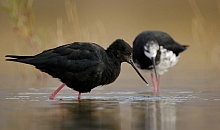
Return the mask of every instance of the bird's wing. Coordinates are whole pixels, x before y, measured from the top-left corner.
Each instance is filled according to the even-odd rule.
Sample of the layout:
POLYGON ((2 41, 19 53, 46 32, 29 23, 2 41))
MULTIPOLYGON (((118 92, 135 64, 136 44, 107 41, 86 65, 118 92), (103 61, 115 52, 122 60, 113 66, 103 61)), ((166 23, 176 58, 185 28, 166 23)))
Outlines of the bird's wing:
POLYGON ((47 50, 35 56, 34 59, 36 68, 40 69, 42 71, 46 72, 55 77, 60 74, 64 72, 69 72, 76 73, 84 71, 89 68, 98 64, 102 62, 102 56, 100 55, 101 51, 104 51, 104 49, 96 44, 90 43, 86 43, 76 42, 74 43, 58 47, 53 49, 47 50))
POLYGON ((177 55, 181 52, 185 50, 186 48, 186 46, 181 45, 172 38, 169 34, 162 32, 155 32, 155 34, 154 34, 156 39, 160 45, 160 46, 164 46, 162 47, 168 49, 166 50, 170 50, 172 51, 177 55))

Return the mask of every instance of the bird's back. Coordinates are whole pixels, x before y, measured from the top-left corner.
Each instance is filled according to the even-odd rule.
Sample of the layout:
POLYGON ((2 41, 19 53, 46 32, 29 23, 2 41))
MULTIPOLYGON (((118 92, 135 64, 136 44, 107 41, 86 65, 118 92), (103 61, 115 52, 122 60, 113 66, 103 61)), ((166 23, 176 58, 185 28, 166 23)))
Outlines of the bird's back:
POLYGON ((94 43, 82 42, 73 42, 75 43, 65 45, 55 48, 44 51, 41 53, 34 56, 7 56, 9 57, 16 58, 14 59, 7 59, 9 60, 33 65, 38 69, 42 71, 47 73, 56 78, 59 78, 62 82, 66 83, 67 86, 74 89, 75 90, 81 92, 88 92, 93 88, 99 85, 103 85, 108 83, 109 82, 106 77, 106 80, 103 80, 103 75, 102 75, 106 68, 106 63, 103 61, 108 61, 108 54, 107 56, 105 49, 100 46, 94 43))
POLYGON ((133 43, 133 46, 142 46, 143 48, 144 44, 145 44, 149 41, 154 41, 158 42, 159 45, 162 46, 168 50, 171 50, 177 55, 186 49, 187 46, 182 45, 181 46, 178 42, 174 41, 172 37, 168 34, 164 32, 160 31, 145 31, 141 33, 140 33, 136 38, 133 43))

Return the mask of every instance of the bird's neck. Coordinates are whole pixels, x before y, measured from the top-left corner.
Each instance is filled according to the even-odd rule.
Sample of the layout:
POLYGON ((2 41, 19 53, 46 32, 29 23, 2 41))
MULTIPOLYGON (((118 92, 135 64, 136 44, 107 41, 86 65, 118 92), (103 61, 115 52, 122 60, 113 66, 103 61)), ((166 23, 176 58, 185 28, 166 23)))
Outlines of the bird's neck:
POLYGON ((115 50, 113 49, 108 48, 106 51, 107 54, 110 60, 108 61, 112 62, 113 65, 118 66, 120 67, 121 65, 121 61, 117 58, 115 50))
POLYGON ((107 56, 108 54, 108 58, 109 59, 105 60, 105 66, 106 68, 104 70, 102 77, 103 77, 102 84, 103 85, 104 85, 114 82, 116 80, 120 73, 121 67, 121 63, 114 54, 114 52, 110 50, 106 50, 107 56), (112 78, 109 78, 110 77, 112 78))

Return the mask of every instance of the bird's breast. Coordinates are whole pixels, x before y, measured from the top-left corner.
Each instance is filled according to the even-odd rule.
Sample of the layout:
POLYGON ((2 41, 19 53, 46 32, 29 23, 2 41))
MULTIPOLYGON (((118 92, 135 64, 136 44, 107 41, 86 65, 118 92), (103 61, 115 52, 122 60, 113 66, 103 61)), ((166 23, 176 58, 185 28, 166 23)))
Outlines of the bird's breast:
POLYGON ((179 56, 178 56, 174 53, 172 52, 174 51, 168 50, 166 49, 161 46, 160 47, 160 54, 158 64, 156 65, 156 69, 157 69, 159 74, 163 74, 165 72, 170 68, 176 65, 179 60, 179 56))
POLYGON ((120 66, 106 66, 106 68, 102 73, 102 85, 110 84, 111 83, 115 81, 119 75, 120 73, 120 66))

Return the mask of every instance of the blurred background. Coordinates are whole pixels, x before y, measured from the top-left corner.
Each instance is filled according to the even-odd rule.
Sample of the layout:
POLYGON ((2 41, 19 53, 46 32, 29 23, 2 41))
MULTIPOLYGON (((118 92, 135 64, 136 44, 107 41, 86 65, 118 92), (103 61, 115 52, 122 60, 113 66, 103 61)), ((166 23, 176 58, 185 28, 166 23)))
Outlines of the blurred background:
POLYGON ((181 44, 191 46, 181 56, 180 63, 169 72, 165 73, 166 77, 173 76, 182 76, 182 78, 191 79, 196 76, 201 76, 212 79, 218 76, 220 60, 219 61, 220 51, 220 0, 212 0, 208 1, 204 0, 170 0, 166 1, 160 0, 143 0, 109 1, 97 0, 93 1, 79 0, 49 0, 45 1, 39 0, 1 0, 1 9, 0 14, 1 18, 0 35, 1 42, 0 47, 1 48, 0 55, 0 73, 1 77, 12 80, 22 78, 33 80, 44 80, 48 78, 47 74, 40 73, 32 67, 28 65, 5 62, 5 54, 30 55, 39 53, 46 49, 69 43, 76 41, 88 41, 97 43, 105 48, 117 38, 122 38, 131 45, 135 37, 141 32, 145 30, 160 30, 166 32, 172 36, 175 40, 181 44))
MULTIPOLYGON (((219 0, 170 0, 166 1, 160 0, 123 0, 119 1, 115 0, 108 1, 98 0, 91 1, 85 0, 49 0, 45 1, 41 0, 0 0, 1 4, 0 18, 0 37, 1 41, 0 48, 0 70, 1 82, 7 83, 8 79, 15 81, 21 79, 22 82, 31 81, 45 80, 44 84, 49 76, 40 72, 31 66, 17 63, 5 62, 5 54, 29 55, 33 55, 41 52, 47 49, 57 47, 57 46, 78 41, 88 41, 97 43, 105 48, 117 38, 122 38, 131 45, 135 37, 141 32, 145 30, 158 30, 166 32, 171 35, 174 39, 181 44, 190 46, 187 51, 182 53, 179 64, 164 75, 162 79, 165 85, 171 86, 176 84, 169 79, 175 78, 184 79, 189 82, 196 78, 202 83, 200 87, 204 87, 202 84, 211 80, 218 79, 219 75, 220 65, 220 2, 219 0), (166 84, 166 77, 170 80, 166 84)), ((131 78, 136 78, 136 75, 128 75, 131 66, 123 64, 123 68, 120 77, 131 78)), ((8 87, 18 87, 13 85, 8 87)))
POLYGON ((0 0, 0 77, 0 98, 1 104, 0 120, 1 122, 0 129, 48 129, 78 129, 82 128, 95 129, 124 129, 128 130, 133 129, 155 129, 167 130, 184 129, 203 130, 219 128, 220 88, 220 0, 0 0), (123 63, 121 73, 118 79, 112 84, 102 87, 98 87, 90 93, 81 95, 84 100, 80 101, 76 100, 77 92, 66 88, 59 93, 56 101, 47 102, 49 94, 57 88, 61 84, 59 80, 51 78, 49 75, 42 73, 31 66, 23 64, 8 62, 5 61, 5 54, 28 55, 34 55, 48 49, 77 41, 85 41, 94 42, 106 48, 116 39, 120 38, 126 40, 131 46, 135 37, 141 32, 147 30, 158 30, 166 32, 172 36, 174 40, 184 45, 189 45, 189 48, 181 54, 179 63, 167 72, 161 78, 161 92, 156 95, 152 94, 153 90, 149 74, 141 72, 151 85, 147 88, 143 81, 139 78, 130 65, 123 63))

